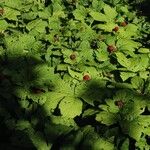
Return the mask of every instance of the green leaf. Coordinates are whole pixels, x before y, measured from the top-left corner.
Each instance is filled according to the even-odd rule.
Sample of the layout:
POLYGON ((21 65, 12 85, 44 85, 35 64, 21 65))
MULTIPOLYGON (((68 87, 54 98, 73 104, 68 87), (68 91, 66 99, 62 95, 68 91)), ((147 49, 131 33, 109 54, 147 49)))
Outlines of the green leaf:
POLYGON ((34 146, 35 146, 37 150, 49 150, 50 149, 52 145, 51 144, 47 144, 46 139, 44 137, 43 133, 38 131, 36 132, 30 129, 30 130, 27 131, 29 135, 28 135, 34 146))
POLYGON ((30 122, 26 120, 18 120, 16 125, 16 129, 19 130, 24 130, 30 128, 31 126, 30 122))
POLYGON ((133 88, 142 90, 144 85, 144 83, 143 79, 139 78, 141 77, 136 76, 131 79, 131 83, 133 87, 133 88))
POLYGON ((138 51, 138 52, 143 53, 149 53, 150 51, 150 49, 148 48, 140 48, 138 51))
POLYGON ((147 79, 149 75, 149 72, 147 71, 140 71, 139 74, 140 78, 145 79, 147 79))
POLYGON ((34 20, 28 23, 26 27, 29 31, 33 29, 41 33, 45 32, 45 27, 49 25, 48 24, 47 22, 40 19, 35 19, 37 20, 34 20))
POLYGON ((92 11, 88 14, 90 14, 94 20, 98 21, 107 22, 108 20, 107 16, 106 16, 103 14, 98 12, 92 11))
POLYGON ((145 71, 149 64, 149 59, 147 54, 142 54, 140 55, 135 55, 138 57, 130 58, 129 57, 130 63, 130 67, 128 68, 129 70, 134 72, 141 71, 145 71))
POLYGON ((53 111, 54 113, 54 111, 59 103, 64 97, 65 95, 61 93, 53 92, 51 92, 48 97, 48 98, 44 104, 43 107, 45 111, 46 114, 45 115, 49 116, 53 111))
POLYGON ((31 20, 37 19, 36 18, 38 14, 35 12, 30 12, 32 11, 25 13, 21 14, 22 19, 31 20))
POLYGON ((141 44, 138 42, 132 41, 134 40, 121 38, 117 41, 117 46, 119 50, 120 51, 124 52, 125 51, 135 51, 135 49, 139 47, 141 44))
POLYGON ((108 19, 109 20, 111 21, 113 19, 117 16, 117 12, 116 12, 115 8, 110 7, 110 6, 105 4, 104 8, 104 12, 106 16, 108 19))
POLYGON ((106 42, 107 45, 115 45, 116 41, 116 37, 114 36, 107 35, 106 38, 105 42, 106 42))
POLYGON ((77 6, 79 7, 73 11, 73 14, 76 20, 84 21, 85 18, 87 13, 86 14, 86 10, 84 6, 79 6, 81 7, 77 6))
POLYGON ((129 61, 123 53, 119 52, 116 53, 116 54, 118 62, 123 66, 127 68, 129 68, 131 62, 129 61))
POLYGON ((115 23, 109 22, 105 24, 99 24, 95 26, 99 29, 105 30, 103 31, 107 32, 112 32, 112 29, 117 25, 115 23))
POLYGON ((60 102, 59 107, 60 111, 62 115, 62 116, 70 118, 73 118, 80 115, 82 112, 82 101, 80 99, 73 97, 66 97, 60 102))
POLYGON ((129 136, 130 136, 137 141, 139 141, 141 137, 143 131, 143 127, 140 125, 134 120, 134 121, 128 124, 128 132, 129 136))
POLYGON ((18 20, 17 16, 20 16, 20 11, 18 11, 14 9, 7 7, 5 7, 5 12, 3 16, 3 17, 8 19, 11 20, 18 20))
POLYGON ((110 150, 114 150, 115 148, 114 144, 109 141, 108 139, 102 138, 95 132, 93 127, 89 126, 85 126, 87 127, 84 127, 83 132, 84 133, 83 137, 83 141, 81 145, 81 149, 92 150, 102 150, 106 149, 110 150))
POLYGON ((100 113, 96 115, 96 119, 97 121, 102 123, 103 124, 107 125, 108 126, 115 124, 117 121, 117 115, 109 112, 103 111, 101 112, 100 113))
POLYGON ((7 28, 9 25, 5 20, 0 20, 0 32, 4 32, 7 28))
POLYGON ((115 148, 114 149, 114 144, 102 138, 99 139, 95 141, 93 146, 93 150, 98 150, 99 149, 104 150, 105 149, 114 150, 115 148))
POLYGON ((100 62, 109 60, 109 56, 107 55, 109 55, 108 51, 103 49, 99 49, 98 51, 95 51, 96 59, 100 62))
POLYGON ((83 114, 82 115, 83 119, 84 118, 97 114, 95 113, 98 113, 98 110, 93 109, 89 108, 90 109, 85 110, 83 114))
POLYGON ((137 26, 134 24, 129 24, 124 28, 120 28, 118 32, 119 34, 117 35, 121 38, 125 38, 129 39, 129 38, 138 36, 138 26, 137 26))
POLYGON ((23 43, 24 49, 28 50, 32 48, 32 46, 36 41, 34 37, 34 36, 26 34, 23 34, 19 36, 19 41, 22 45, 23 43))
POLYGON ((93 0, 92 3, 92 8, 93 8, 97 11, 98 11, 102 10, 105 4, 103 1, 95 0, 93 0))
POLYGON ((121 150, 129 150, 129 139, 126 139, 121 146, 121 150))
POLYGON ((22 4, 20 0, 16 0, 14 4, 14 1, 12 0, 5 0, 5 5, 12 8, 18 8, 16 9, 20 8, 21 4, 22 4))
POLYGON ((71 77, 78 80, 82 81, 83 79, 83 73, 82 73, 75 71, 71 70, 70 66, 69 68, 68 66, 68 72, 71 77))
POLYGON ((62 116, 55 116, 51 115, 51 120, 52 124, 59 125, 63 125, 68 127, 72 126, 70 127, 77 127, 77 125, 74 120, 74 119, 62 116))
POLYGON ((93 106, 94 106, 94 101, 100 102, 103 98, 105 94, 105 91, 106 81, 101 79, 101 78, 97 79, 94 79, 87 82, 82 82, 78 85, 76 86, 75 90, 75 94, 76 96, 81 98, 87 103, 93 106))
POLYGON ((68 64, 74 64, 79 63, 81 59, 78 52, 75 52, 69 49, 62 49, 61 53, 62 53, 64 58, 64 62, 68 64), (75 54, 75 59, 73 60, 69 57, 73 54, 74 56, 75 54))
POLYGON ((122 79, 124 81, 131 77, 133 77, 137 74, 136 73, 128 72, 120 72, 120 76, 122 79))

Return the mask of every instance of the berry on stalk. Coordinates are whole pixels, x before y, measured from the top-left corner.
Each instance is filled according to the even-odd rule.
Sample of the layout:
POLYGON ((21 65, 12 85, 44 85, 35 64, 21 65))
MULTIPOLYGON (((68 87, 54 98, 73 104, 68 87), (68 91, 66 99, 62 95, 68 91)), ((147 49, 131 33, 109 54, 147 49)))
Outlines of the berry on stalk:
POLYGON ((90 76, 86 74, 86 75, 83 76, 83 80, 88 81, 92 78, 90 76))
POLYGON ((113 31, 116 32, 120 29, 119 28, 117 25, 114 29, 113 27, 113 31))
POLYGON ((4 9, 2 8, 0 8, 0 15, 3 15, 4 13, 4 9))
POLYGON ((108 52, 111 53, 115 51, 116 49, 116 47, 112 45, 109 45, 107 48, 108 52))
POLYGON ((76 59, 76 55, 75 54, 71 54, 70 57, 71 60, 75 60, 76 59))
POLYGON ((124 104, 125 103, 121 100, 117 100, 119 101, 115 101, 115 105, 119 107, 117 108, 123 108, 124 104))
POLYGON ((124 21, 123 23, 122 21, 120 25, 124 27, 127 26, 127 22, 124 21))

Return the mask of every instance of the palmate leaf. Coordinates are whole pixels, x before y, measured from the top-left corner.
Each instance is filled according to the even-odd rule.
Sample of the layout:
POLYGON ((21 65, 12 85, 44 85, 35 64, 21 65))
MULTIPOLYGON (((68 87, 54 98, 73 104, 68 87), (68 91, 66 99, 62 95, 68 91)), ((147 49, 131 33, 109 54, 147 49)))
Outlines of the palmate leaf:
POLYGON ((127 123, 128 125, 128 132, 129 136, 136 140, 137 141, 139 141, 141 137, 143 130, 144 129, 141 125, 134 121, 135 122, 127 123))
POLYGON ((120 72, 120 76, 123 81, 126 81, 128 78, 136 76, 136 73, 130 72, 120 72))
POLYGON ((78 147, 78 146, 81 142, 83 138, 83 131, 82 133, 79 129, 78 131, 75 131, 68 135, 67 136, 63 141, 63 143, 60 148, 63 150, 75 150, 76 148, 74 147, 78 147))
POLYGON ((88 40, 85 40, 81 41, 81 42, 78 49, 82 51, 84 51, 86 49, 90 49, 90 42, 88 40))
POLYGON ((37 94, 31 93, 27 95, 28 100, 29 99, 33 99, 31 100, 33 101, 39 104, 39 105, 43 105, 47 100, 48 99, 48 95, 43 93, 37 94))
POLYGON ((150 53, 150 49, 148 48, 141 48, 137 51, 140 53, 150 53))
POLYGON ((85 18, 87 14, 87 11, 84 6, 80 6, 80 5, 77 7, 78 8, 73 11, 73 14, 76 20, 84 21, 85 18))
POLYGON ((45 111, 45 115, 50 116, 48 115, 52 115, 50 114, 53 113, 59 103, 64 97, 65 95, 61 93, 53 92, 51 92, 48 97, 45 103, 44 102, 43 108, 45 111))
POLYGON ((101 123, 106 125, 109 126, 114 124, 117 123, 118 119, 118 118, 117 114, 114 114, 110 112, 103 111, 99 113, 96 115, 96 119, 99 123, 100 121, 101 123))
POLYGON ((97 21, 108 22, 112 22, 115 17, 117 16, 117 12, 116 12, 115 8, 111 8, 109 5, 105 4, 103 10, 104 10, 104 14, 102 13, 97 12, 92 10, 91 9, 89 14, 93 17, 93 19, 97 21))
POLYGON ((117 100, 121 100, 125 102, 126 101, 130 101, 128 100, 134 99, 134 95, 133 95, 132 91, 126 90, 120 90, 118 91, 117 91, 115 95, 114 94, 113 99, 117 101, 117 100))
POLYGON ((79 98, 71 97, 66 97, 60 102, 59 107, 60 111, 62 116, 70 118, 73 118, 80 115, 82 112, 82 102, 79 98))
POLYGON ((30 122, 26 120, 18 120, 16 124, 16 130, 24 130, 30 128, 32 127, 30 126, 32 126, 30 122))
POLYGON ((99 29, 105 30, 103 31, 107 32, 112 32, 113 29, 116 25, 117 27, 117 24, 109 22, 105 24, 99 24, 95 26, 99 29))
POLYGON ((120 28, 118 32, 118 36, 119 38, 123 38, 130 39, 131 37, 135 37, 138 36, 138 26, 135 26, 137 25, 130 23, 132 24, 128 24, 125 28, 120 28))
POLYGON ((92 150, 101 150, 105 149, 114 150, 115 148, 114 144, 112 143, 107 139, 99 137, 99 135, 95 132, 93 127, 89 126, 86 126, 85 129, 84 127, 82 132, 84 133, 83 136, 83 142, 81 144, 81 149, 92 150))
MULTIPOLYGON (((106 37, 105 42, 107 45, 116 45, 116 43, 117 37, 115 36, 109 35, 104 36, 106 37)), ((114 29, 114 26, 113 27, 114 29)), ((111 27, 111 29, 112 29, 112 28, 111 27)))
POLYGON ((137 55, 137 57, 133 58, 129 58, 129 59, 131 63, 130 62, 130 67, 127 69, 133 72, 141 71, 145 71, 149 64, 149 59, 147 55, 145 54, 141 55, 137 55))
POLYGON ((103 14, 98 12, 92 11, 91 10, 90 14, 94 20, 98 21, 107 22, 107 17, 103 14))
POLYGON ((19 35, 19 41, 22 45, 23 43, 24 49, 28 50, 32 48, 32 46, 36 41, 34 37, 34 36, 27 34, 21 34, 23 35, 19 35))
POLYGON ((4 20, 0 20, 0 32, 2 32, 7 29, 7 27, 10 25, 4 20))
POLYGON ((109 21, 113 21, 111 20, 113 19, 117 16, 117 12, 116 12, 115 8, 110 7, 110 6, 105 4, 103 10, 104 8, 104 12, 109 21))
POLYGON ((109 113, 114 113, 114 114, 119 112, 119 110, 118 106, 115 105, 115 101, 111 99, 106 99, 105 103, 106 101, 106 105, 104 104, 102 104, 98 107, 101 109, 109 113))
POLYGON ((7 48, 8 52, 8 55, 14 55, 12 56, 17 55, 22 55, 23 54, 24 46, 22 43, 20 43, 19 39, 18 41, 18 36, 11 35, 13 36, 6 36, 5 39, 5 44, 7 48))
POLYGON ((105 4, 103 1, 95 0, 93 0, 92 3, 92 8, 97 11, 98 11, 102 10, 105 4))
POLYGON ((18 9, 22 4, 23 3, 19 0, 16 0, 14 4, 14 1, 12 0, 5 0, 5 5, 12 8, 17 8, 18 9))
POLYGON ((143 132, 147 130, 144 129, 148 129, 150 124, 150 118, 146 117, 148 116, 141 115, 140 116, 131 121, 127 120, 122 122, 121 124, 122 128, 123 129, 125 133, 129 134, 130 137, 134 138, 137 142, 141 140, 142 136, 143 133, 147 135, 149 135, 149 132, 143 132))
POLYGON ((141 43, 133 41, 134 40, 129 39, 119 38, 116 45, 118 47, 119 51, 123 51, 121 52, 128 51, 135 51, 135 49, 139 48, 140 45, 141 47, 141 43))
POLYGON ((68 118, 68 116, 64 117, 65 116, 57 116, 51 115, 51 123, 55 125, 63 125, 68 127, 77 128, 78 128, 78 127, 73 118, 68 118))
POLYGON ((49 25, 48 24, 47 22, 42 20, 43 19, 37 19, 35 20, 34 20, 28 23, 26 27, 29 31, 33 29, 39 32, 40 33, 45 33, 45 27, 49 25))
POLYGON ((52 145, 51 144, 47 144, 46 140, 42 132, 38 131, 37 132, 33 130, 35 129, 31 128, 28 128, 30 129, 26 130, 26 132, 28 135, 33 144, 36 148, 38 150, 49 150, 50 149, 52 145))
POLYGON ((79 53, 75 51, 75 52, 70 49, 62 49, 61 53, 62 53, 64 58, 64 62, 68 64, 75 64, 80 62, 81 58, 79 55, 79 53), (75 59, 73 60, 69 57, 73 54, 74 56, 75 54, 75 59))
POLYGON ((94 102, 97 101, 97 102, 101 102, 103 97, 104 97, 106 90, 105 92, 106 81, 101 79, 95 79, 85 82, 84 81, 77 85, 75 89, 75 94, 76 96, 81 98, 87 103, 93 106, 94 106, 94 102))
POLYGON ((118 62, 128 70, 133 72, 144 71, 145 71, 149 64, 149 59, 147 54, 142 54, 138 55, 137 53, 136 57, 130 58, 126 58, 126 57, 123 53, 119 52, 116 53, 116 54, 118 62))
POLYGON ((121 150, 128 150, 129 148, 129 139, 127 138, 123 143, 121 146, 121 150))
POLYGON ((118 62, 123 66, 127 68, 129 68, 129 67, 131 63, 126 57, 123 53, 119 52, 116 53, 116 54, 118 62))
POLYGON ((20 16, 21 14, 19 10, 18 12, 18 10, 7 7, 3 8, 5 9, 5 13, 4 13, 3 17, 8 19, 11 20, 18 20, 17 16, 20 16))
POLYGON ((95 51, 96 59, 100 62, 109 60, 109 55, 108 51, 101 49, 97 50, 99 51, 95 51))
POLYGON ((135 143, 136 147, 140 148, 138 149, 142 149, 149 150, 150 148, 150 146, 147 142, 146 138, 142 137, 144 138, 142 138, 138 141, 135 143))
POLYGON ((142 90, 144 85, 144 80, 137 76, 136 76, 131 79, 131 83, 133 87, 133 88, 142 90))
POLYGON ((21 15, 22 19, 31 20, 37 19, 36 18, 38 14, 39 13, 33 12, 29 11, 31 12, 23 13, 21 15))
POLYGON ((81 38, 81 41, 91 40, 95 38, 96 37, 96 33, 90 26, 83 22, 80 24, 80 27, 81 31, 76 34, 77 39, 78 38, 81 38))
POLYGON ((83 79, 83 73, 82 72, 78 72, 73 70, 69 67, 68 68, 68 72, 71 77, 80 81, 84 80, 83 79))

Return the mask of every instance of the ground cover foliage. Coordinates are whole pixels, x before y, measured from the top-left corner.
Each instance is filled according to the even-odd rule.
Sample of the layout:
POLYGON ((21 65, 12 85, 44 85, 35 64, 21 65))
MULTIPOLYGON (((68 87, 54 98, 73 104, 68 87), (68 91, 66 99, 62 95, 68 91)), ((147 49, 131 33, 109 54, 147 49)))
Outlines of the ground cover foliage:
POLYGON ((0 149, 7 149, 15 150, 26 149, 49 150, 150 150, 150 78, 149 74, 150 66, 150 42, 149 38, 150 32, 149 12, 141 10, 143 2, 145 8, 147 1, 109 0, 27 0, 0 0, 0 139, 0 149))

